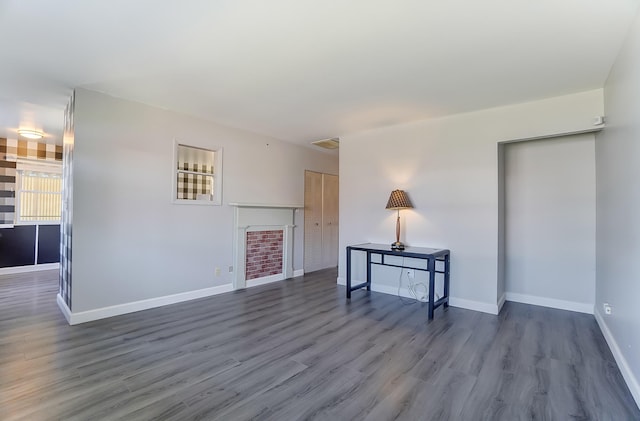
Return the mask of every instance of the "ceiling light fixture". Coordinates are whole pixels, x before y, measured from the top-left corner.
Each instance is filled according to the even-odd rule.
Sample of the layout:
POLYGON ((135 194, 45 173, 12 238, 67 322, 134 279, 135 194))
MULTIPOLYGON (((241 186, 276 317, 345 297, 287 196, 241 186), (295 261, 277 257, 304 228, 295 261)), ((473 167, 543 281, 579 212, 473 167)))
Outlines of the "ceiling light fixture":
POLYGON ((339 148, 339 138, 335 137, 337 138, 324 139, 316 141, 310 142, 314 145, 327 149, 335 149, 339 148))
POLYGON ((30 139, 40 139, 44 137, 44 134, 41 132, 36 130, 26 129, 18 129, 18 134, 23 137, 30 139))

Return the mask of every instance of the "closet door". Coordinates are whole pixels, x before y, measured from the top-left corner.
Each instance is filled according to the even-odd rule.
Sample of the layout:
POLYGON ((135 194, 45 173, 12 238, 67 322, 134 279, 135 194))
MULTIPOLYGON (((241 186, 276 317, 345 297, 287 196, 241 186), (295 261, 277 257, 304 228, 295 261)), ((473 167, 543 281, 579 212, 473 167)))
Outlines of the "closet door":
POLYGON ((322 253, 322 264, 323 268, 336 267, 338 264, 338 240, 339 188, 338 176, 335 175, 323 174, 323 204, 322 208, 323 220, 322 253))
POLYGON ((305 171, 304 216, 304 272, 312 272, 323 268, 323 252, 322 241, 323 229, 322 212, 323 178, 321 173, 310 171, 305 171))

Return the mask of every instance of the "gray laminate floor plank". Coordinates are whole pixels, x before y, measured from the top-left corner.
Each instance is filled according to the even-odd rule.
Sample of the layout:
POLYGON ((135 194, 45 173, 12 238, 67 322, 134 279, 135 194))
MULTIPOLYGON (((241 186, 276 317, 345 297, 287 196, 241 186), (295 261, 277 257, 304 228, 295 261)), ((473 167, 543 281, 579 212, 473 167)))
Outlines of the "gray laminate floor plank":
POLYGON ((435 320, 428 322, 424 303, 411 304, 390 295, 356 290, 348 303, 344 297, 344 288, 335 284, 336 270, 325 270, 299 278, 70 327, 56 306, 57 271, 0 276, 0 420, 9 420, 253 420, 522 420, 541 419, 640 420, 640 414, 593 316, 508 302, 497 316, 455 308, 437 309, 435 320))

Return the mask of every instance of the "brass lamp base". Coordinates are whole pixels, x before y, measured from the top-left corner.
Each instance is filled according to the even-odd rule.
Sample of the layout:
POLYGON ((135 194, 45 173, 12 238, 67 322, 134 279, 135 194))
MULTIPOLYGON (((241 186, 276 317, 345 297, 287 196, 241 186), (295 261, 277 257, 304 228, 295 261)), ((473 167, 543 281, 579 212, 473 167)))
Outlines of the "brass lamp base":
POLYGON ((405 248, 404 244, 398 241, 391 244, 391 250, 404 250, 405 248))

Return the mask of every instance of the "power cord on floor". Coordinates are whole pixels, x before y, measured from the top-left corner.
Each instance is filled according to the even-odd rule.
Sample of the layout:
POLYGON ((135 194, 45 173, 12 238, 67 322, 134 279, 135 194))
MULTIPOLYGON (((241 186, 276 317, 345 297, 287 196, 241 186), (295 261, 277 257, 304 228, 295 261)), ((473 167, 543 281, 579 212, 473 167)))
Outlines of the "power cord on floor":
MULTIPOLYGON (((397 295, 401 302, 406 305, 410 305, 419 302, 427 302, 428 298, 429 290, 427 285, 423 283, 417 283, 413 281, 413 279, 407 276, 408 282, 407 289, 412 297, 408 300, 404 298, 401 294, 402 286, 402 278, 405 271, 405 259, 406 258, 402 257, 402 262, 398 282, 398 286, 397 295), (424 294, 420 295, 418 290, 421 286, 424 290, 424 294)), ((435 300, 440 299, 440 295, 435 291, 435 300)))

